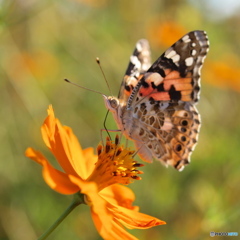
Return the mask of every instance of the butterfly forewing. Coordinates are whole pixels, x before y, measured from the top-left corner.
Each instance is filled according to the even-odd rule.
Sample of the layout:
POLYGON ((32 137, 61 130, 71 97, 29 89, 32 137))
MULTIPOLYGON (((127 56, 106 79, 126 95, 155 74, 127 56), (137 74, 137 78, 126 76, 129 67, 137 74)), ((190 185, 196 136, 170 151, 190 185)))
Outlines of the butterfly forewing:
POLYGON ((147 88, 149 84, 147 95, 151 90, 155 100, 177 100, 197 102, 199 100, 200 82, 200 71, 208 50, 209 48, 209 44, 207 36, 204 31, 194 31, 187 34, 174 44, 164 53, 153 64, 149 69, 147 74, 140 80, 142 82, 140 91, 144 96, 144 87, 147 88), (154 78, 153 78, 151 73, 157 73, 160 75, 154 74, 154 78), (156 91, 160 94, 155 94, 156 91))
POLYGON ((133 53, 131 57, 130 56, 130 61, 128 66, 123 80, 120 89, 118 98, 126 102, 128 99, 134 87, 137 85, 139 77, 147 71, 151 65, 150 61, 151 63, 150 49, 148 41, 144 39, 142 39, 137 42, 133 53))

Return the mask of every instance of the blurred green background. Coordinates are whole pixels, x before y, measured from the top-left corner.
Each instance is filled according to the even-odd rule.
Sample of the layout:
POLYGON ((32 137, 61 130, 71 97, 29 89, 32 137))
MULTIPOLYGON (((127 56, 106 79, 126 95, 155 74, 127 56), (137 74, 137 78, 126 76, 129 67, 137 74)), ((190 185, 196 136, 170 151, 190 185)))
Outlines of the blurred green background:
MULTIPOLYGON (((51 190, 44 182, 41 175, 41 167, 24 156, 25 149, 30 146, 41 151, 54 163, 54 159, 45 146, 40 135, 40 126, 47 115, 46 110, 49 104, 53 104, 56 116, 66 125, 72 127, 84 148, 91 146, 96 147, 100 140, 100 132, 106 112, 103 100, 101 96, 65 83, 62 79, 67 78, 83 86, 109 94, 106 84, 94 58, 99 57, 112 91, 116 96, 136 41, 141 38, 147 38, 151 44, 153 61, 166 49, 186 33, 193 30, 206 30, 210 40, 210 50, 202 71, 202 81, 201 100, 198 107, 202 117, 202 125, 199 142, 192 156, 192 163, 181 173, 171 168, 166 168, 157 162, 145 165, 143 179, 130 185, 136 195, 135 205, 140 206, 141 212, 152 215, 166 221, 167 225, 157 227, 147 230, 133 230, 129 232, 141 239, 185 239, 210 239, 209 232, 240 232, 240 62, 240 20, 239 1, 189 0, 131 0, 85 0, 43 1, 0 0, 0 89, 1 93, 0 110, 1 117, 0 132, 1 143, 0 172, 0 240, 34 240, 52 224, 70 203, 72 197, 61 195, 51 190)), ((48 239, 81 239, 92 240, 101 239, 94 227, 87 206, 79 206, 48 239)), ((116 129, 113 119, 109 116, 107 125, 109 129, 116 129)), ((240 237, 215 237, 214 239, 236 239, 240 237)))

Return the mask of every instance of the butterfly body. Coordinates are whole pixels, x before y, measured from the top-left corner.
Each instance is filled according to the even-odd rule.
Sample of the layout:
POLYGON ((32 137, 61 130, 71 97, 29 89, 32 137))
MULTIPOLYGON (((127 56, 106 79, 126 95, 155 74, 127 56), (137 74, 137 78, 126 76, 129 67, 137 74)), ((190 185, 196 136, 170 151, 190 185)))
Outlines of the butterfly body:
POLYGON ((138 151, 138 154, 144 161, 151 162, 154 157, 168 167, 168 165, 174 166, 177 170, 182 170, 186 164, 190 163, 190 156, 197 142, 200 125, 200 117, 195 106, 199 98, 200 84, 200 70, 208 50, 208 40, 205 32, 201 31, 195 31, 187 34, 173 45, 155 61, 151 67, 150 62, 150 52, 147 40, 141 40, 137 42, 135 50, 130 58, 130 62, 121 86, 118 98, 104 96, 105 104, 107 108, 111 111, 118 127, 127 138, 133 140, 138 151))

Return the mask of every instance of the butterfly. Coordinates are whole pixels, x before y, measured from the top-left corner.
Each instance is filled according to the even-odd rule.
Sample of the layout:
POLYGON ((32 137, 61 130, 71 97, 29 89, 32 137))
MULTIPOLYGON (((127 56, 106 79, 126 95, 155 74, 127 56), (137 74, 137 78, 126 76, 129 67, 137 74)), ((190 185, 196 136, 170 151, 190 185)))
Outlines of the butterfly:
POLYGON ((118 97, 108 96, 104 96, 105 104, 108 110, 112 113, 118 127, 126 137, 134 142, 138 154, 143 161, 150 162, 154 158, 162 163, 166 166, 170 165, 181 171, 190 161, 190 156, 197 143, 201 123, 199 114, 195 106, 199 99, 200 87, 200 72, 205 58, 209 49, 209 43, 207 35, 205 31, 192 31, 185 35, 164 52, 151 66, 150 61, 150 50, 148 41, 144 39, 139 40, 137 43, 121 85, 118 97))

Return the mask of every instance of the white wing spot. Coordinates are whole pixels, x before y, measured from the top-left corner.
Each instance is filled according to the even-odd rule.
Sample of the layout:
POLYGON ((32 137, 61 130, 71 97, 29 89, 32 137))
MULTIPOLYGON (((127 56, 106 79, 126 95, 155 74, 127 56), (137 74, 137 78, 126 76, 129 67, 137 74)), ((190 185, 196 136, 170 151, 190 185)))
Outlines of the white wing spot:
POLYGON ((141 67, 141 63, 140 62, 136 56, 131 56, 130 59, 131 63, 135 65, 137 67, 135 68, 140 68, 141 67))
POLYGON ((175 51, 171 48, 170 47, 169 51, 166 52, 165 55, 167 58, 171 58, 172 59, 174 63, 176 63, 180 60, 180 56, 178 55, 176 51, 175 51))
POLYGON ((192 56, 196 55, 197 52, 194 48, 192 51, 192 56))
POLYGON ((186 35, 181 39, 186 43, 187 43, 191 41, 191 40, 188 35, 186 35))
POLYGON ((193 63, 193 59, 194 61, 193 57, 189 57, 185 59, 185 62, 186 66, 191 66, 193 63))
POLYGON ((193 42, 192 45, 192 47, 196 47, 196 43, 193 42))
POLYGON ((173 62, 175 63, 179 62, 180 58, 180 55, 176 54, 176 55, 172 57, 173 62))
POLYGON ((146 82, 154 82, 155 86, 157 86, 163 81, 163 77, 158 73, 154 72, 156 73, 150 73, 148 77, 147 75, 146 82))
POLYGON ((168 49, 171 51, 167 51, 165 54, 165 55, 167 58, 171 58, 177 54, 176 51, 175 51, 171 49, 168 49))
POLYGON ((142 69, 146 71, 150 68, 150 64, 148 63, 142 63, 142 69))
POLYGON ((140 53, 142 50, 143 49, 141 44, 139 43, 136 44, 136 48, 140 53))

